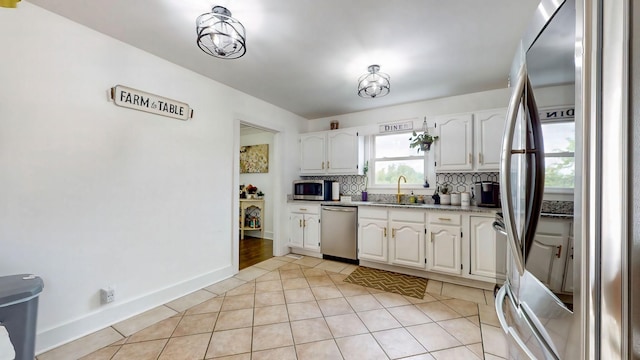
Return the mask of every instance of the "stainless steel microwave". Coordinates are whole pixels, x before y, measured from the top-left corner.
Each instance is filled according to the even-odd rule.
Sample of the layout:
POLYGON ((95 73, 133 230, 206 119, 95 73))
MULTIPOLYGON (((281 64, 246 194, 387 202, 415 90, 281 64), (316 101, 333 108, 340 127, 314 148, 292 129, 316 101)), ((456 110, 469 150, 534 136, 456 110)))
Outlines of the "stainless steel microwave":
POLYGON ((328 180, 297 180, 293 182, 293 200, 308 200, 327 201, 331 201, 332 197, 331 190, 332 192, 332 181, 328 180))

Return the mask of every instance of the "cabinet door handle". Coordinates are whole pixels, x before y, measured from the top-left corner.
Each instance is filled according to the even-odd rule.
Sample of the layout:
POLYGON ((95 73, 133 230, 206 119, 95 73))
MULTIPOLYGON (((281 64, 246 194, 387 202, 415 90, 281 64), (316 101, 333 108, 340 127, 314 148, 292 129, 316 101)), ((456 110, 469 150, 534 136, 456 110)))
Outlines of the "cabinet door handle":
POLYGON ((473 163, 473 156, 470 152, 468 155, 468 159, 470 165, 471 164, 473 163))
POLYGON ((306 220, 307 219, 303 220, 303 227, 306 227, 306 220))
POLYGON ((387 229, 388 228, 384 227, 384 237, 387 237, 387 229))
POLYGON ((483 154, 481 153, 479 153, 479 163, 482 164, 484 163, 483 158, 483 154))
POLYGON ((445 218, 439 217, 438 220, 443 221, 451 221, 451 219, 449 218, 445 218))
POLYGON ((558 245, 560 246, 557 246, 557 252, 556 257, 559 258, 561 257, 562 245, 558 245))
POLYGON ((299 222, 299 227, 302 227, 302 219, 300 219, 299 222))
POLYGON ((322 169, 325 169, 324 164, 324 160, 322 163, 322 169))
POLYGON ((307 211, 307 209, 305 208, 301 208, 298 210, 303 211, 307 211))
POLYGON ((396 236, 396 229, 394 228, 392 228, 392 237, 395 238, 396 236))
POLYGON ((330 167, 330 161, 327 161, 327 169, 331 168, 330 167))

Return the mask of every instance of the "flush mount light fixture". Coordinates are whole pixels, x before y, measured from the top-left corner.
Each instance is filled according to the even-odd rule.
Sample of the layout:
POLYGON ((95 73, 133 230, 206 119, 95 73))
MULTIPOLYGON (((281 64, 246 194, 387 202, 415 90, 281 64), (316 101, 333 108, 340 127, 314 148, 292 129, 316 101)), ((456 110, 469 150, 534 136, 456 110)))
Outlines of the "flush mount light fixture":
POLYGON ((215 57, 226 59, 236 59, 242 57, 246 52, 246 34, 244 26, 237 20, 231 16, 231 12, 227 8, 220 6, 214 6, 211 12, 200 15, 196 20, 197 30, 197 44, 204 52, 215 57))
POLYGON ((358 95, 365 98, 372 98, 386 96, 390 91, 390 77, 388 74, 379 72, 381 66, 377 65, 371 65, 367 68, 369 73, 361 76, 358 80, 358 95))
POLYGON ((17 3, 21 1, 19 0, 0 0, 0 7, 11 8, 15 8, 17 7, 17 3))

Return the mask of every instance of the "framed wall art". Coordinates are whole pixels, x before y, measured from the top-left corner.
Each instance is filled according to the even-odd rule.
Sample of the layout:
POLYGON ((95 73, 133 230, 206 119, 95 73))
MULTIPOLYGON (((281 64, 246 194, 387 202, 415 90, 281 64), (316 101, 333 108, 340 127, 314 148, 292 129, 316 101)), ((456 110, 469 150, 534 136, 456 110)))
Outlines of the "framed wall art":
POLYGON ((269 157, 269 144, 258 144, 260 145, 240 146, 240 173, 268 173, 269 157))

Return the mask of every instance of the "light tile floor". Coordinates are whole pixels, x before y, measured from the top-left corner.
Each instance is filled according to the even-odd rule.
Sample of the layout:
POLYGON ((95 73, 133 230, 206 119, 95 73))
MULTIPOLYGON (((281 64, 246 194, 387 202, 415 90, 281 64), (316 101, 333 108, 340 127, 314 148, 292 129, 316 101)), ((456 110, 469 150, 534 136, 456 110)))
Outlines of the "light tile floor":
POLYGON ((507 357, 507 344, 493 308, 493 294, 488 291, 430 280, 422 300, 342 282, 357 266, 307 257, 298 258, 276 257, 242 270, 235 276, 37 356, 37 360, 80 359, 86 360, 205 359, 246 360, 329 359, 408 359, 415 360, 438 359, 498 359, 507 357))

